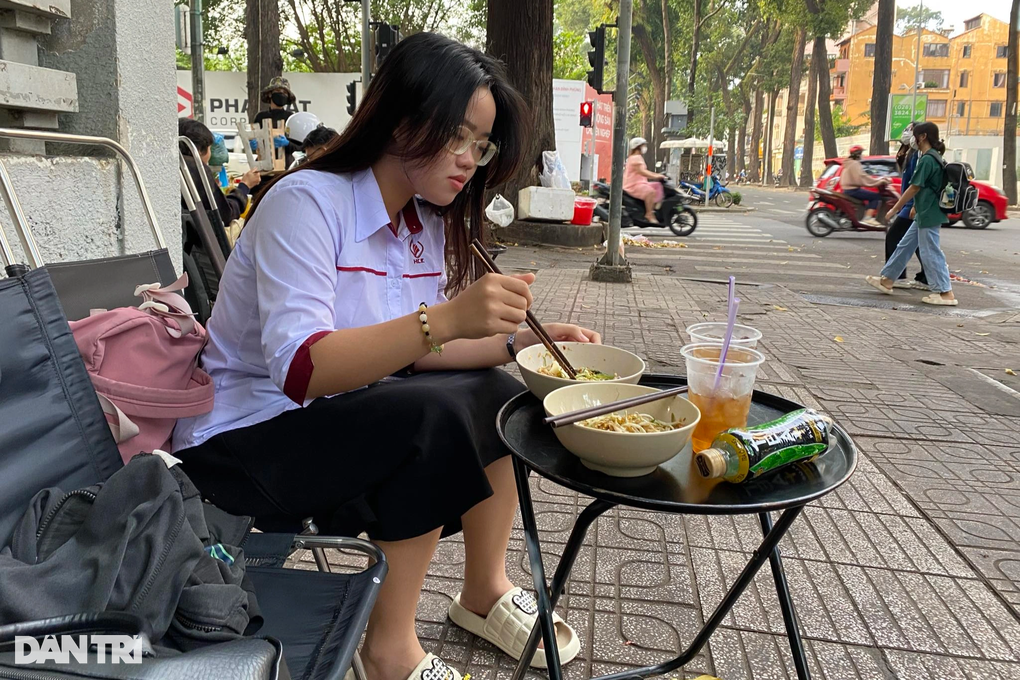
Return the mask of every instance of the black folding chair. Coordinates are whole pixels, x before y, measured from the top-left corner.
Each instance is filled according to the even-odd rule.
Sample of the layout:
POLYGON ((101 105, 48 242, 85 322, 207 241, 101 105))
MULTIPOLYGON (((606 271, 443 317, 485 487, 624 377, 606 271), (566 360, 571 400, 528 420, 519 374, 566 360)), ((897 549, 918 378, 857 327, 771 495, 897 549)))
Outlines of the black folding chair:
MULTIPOLYGON (((91 260, 54 263, 47 267, 68 320, 77 320, 89 316, 90 310, 96 308, 107 309, 138 304, 133 292, 136 284, 158 282, 167 285, 173 283, 177 277, 162 234, 158 228, 149 197, 142 182, 138 167, 123 147, 112 139, 49 132, 0 128, 0 137, 103 147, 113 150, 125 163, 136 185, 156 246, 155 250, 142 253, 91 260)), ((27 224, 23 211, 16 198, 8 173, 3 168, 0 172, 0 180, 5 190, 4 200, 14 221, 27 224)), ((31 234, 27 229, 25 234, 19 233, 28 263, 33 269, 42 266, 42 258, 31 234)))
MULTIPOLYGON (((0 546, 6 545, 33 495, 48 486, 71 490, 105 481, 123 464, 61 307, 73 304, 95 307, 77 290, 60 289, 50 275, 51 266, 28 266, 15 262, 11 249, 0 227, 0 259, 7 276, 0 283, 0 413, 0 546)), ((384 553, 372 543, 358 539, 307 535, 313 530, 309 522, 305 534, 269 534, 251 533, 242 546, 265 620, 261 634, 270 637, 260 649, 258 641, 244 640, 216 646, 218 652, 190 652, 182 656, 196 663, 164 668, 159 677, 188 679, 229 672, 232 658, 239 664, 259 653, 269 658, 280 641, 291 677, 302 680, 341 680, 349 669, 387 569, 384 553), (368 557, 368 567, 356 573, 330 573, 324 549, 352 550, 368 557), (321 572, 282 568, 294 551, 311 549, 321 572)), ((4 677, 4 646, 16 633, 37 636, 82 632, 83 624, 91 632, 137 632, 138 628, 106 612, 68 612, 70 616, 0 628, 0 677, 4 677)), ((34 264, 41 262, 27 222, 0 161, 0 189, 28 257, 34 264)), ((124 271, 120 257, 80 263, 92 272, 89 290, 122 286, 124 271)), ((70 142, 69 135, 0 130, 0 136, 70 142)), ((114 141, 88 137, 89 142, 119 149, 114 141)), ((149 220, 160 245, 163 239, 150 210, 149 220)), ((129 293, 137 283, 150 281, 152 276, 129 280, 129 293)), ((143 198, 145 187, 136 175, 143 198)))

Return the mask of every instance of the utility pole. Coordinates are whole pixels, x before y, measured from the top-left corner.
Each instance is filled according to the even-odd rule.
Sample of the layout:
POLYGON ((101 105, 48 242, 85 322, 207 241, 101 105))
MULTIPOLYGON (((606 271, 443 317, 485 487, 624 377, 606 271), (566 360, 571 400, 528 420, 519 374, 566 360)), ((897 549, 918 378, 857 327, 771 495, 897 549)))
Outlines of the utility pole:
POLYGON ((371 57, 369 48, 370 40, 370 26, 371 22, 370 9, 370 0, 361 0, 362 12, 362 34, 361 43, 362 55, 362 80, 364 91, 367 91, 371 78, 371 57))
POLYGON ((707 154, 706 174, 704 188, 704 202, 706 207, 708 206, 710 190, 711 190, 713 164, 714 148, 714 105, 710 110, 710 123, 709 142, 707 154))
POLYGON ((202 19, 202 0, 191 0, 191 43, 190 47, 192 64, 192 81, 193 115, 195 119, 201 122, 205 123, 204 92, 204 45, 202 19))
POLYGON ((593 281, 628 283, 632 280, 631 266, 620 256, 623 182, 623 170, 626 160, 628 143, 626 137, 627 108, 630 66, 633 0, 620 0, 618 25, 617 81, 614 99, 614 128, 609 230, 606 252, 602 259, 592 265, 590 274, 593 281))

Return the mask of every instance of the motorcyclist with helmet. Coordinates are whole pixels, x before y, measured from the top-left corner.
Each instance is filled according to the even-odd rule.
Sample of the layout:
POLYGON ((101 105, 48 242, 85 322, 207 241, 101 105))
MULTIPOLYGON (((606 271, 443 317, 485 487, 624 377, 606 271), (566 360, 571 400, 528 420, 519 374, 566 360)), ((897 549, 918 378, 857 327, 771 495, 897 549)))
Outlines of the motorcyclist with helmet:
POLYGON ((846 195, 862 201, 866 207, 865 215, 861 222, 873 226, 882 226, 875 218, 880 201, 879 195, 865 187, 882 187, 888 184, 888 180, 883 178, 876 178, 866 174, 860 161, 864 148, 859 145, 854 145, 849 150, 849 156, 843 163, 843 168, 840 180, 841 192, 846 195))

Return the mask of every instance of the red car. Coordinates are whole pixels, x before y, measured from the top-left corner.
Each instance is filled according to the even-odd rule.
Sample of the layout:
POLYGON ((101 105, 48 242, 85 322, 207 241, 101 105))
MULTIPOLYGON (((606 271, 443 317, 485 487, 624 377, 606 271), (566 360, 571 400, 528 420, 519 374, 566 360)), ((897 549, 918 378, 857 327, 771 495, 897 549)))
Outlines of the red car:
MULTIPOLYGON (((961 215, 949 215, 951 225, 961 220, 970 229, 985 229, 988 225, 1007 219, 1007 198, 1001 190, 985 182, 971 179, 971 184, 978 189, 978 201, 974 208, 961 215)), ((901 177, 896 168, 895 158, 891 156, 867 156, 860 159, 865 173, 880 178, 887 177, 896 189, 900 191, 901 177)), ((816 187, 840 191, 839 183, 842 170, 843 158, 825 159, 826 169, 816 182, 816 187)))

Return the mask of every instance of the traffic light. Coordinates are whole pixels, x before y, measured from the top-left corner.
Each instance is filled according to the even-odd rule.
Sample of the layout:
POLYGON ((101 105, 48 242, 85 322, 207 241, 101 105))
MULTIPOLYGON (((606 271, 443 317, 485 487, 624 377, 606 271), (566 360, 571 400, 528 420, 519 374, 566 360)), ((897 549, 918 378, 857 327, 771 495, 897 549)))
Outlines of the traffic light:
POLYGON ((589 101, 583 101, 580 106, 580 126, 589 128, 593 126, 593 103, 589 101))
POLYGON ((377 69, 396 44, 402 37, 399 32, 399 26, 382 23, 378 23, 375 28, 375 45, 376 67, 377 69))
POLYGON ((347 100, 348 104, 347 108, 348 114, 353 116, 357 107, 357 86, 360 80, 353 80, 347 84, 347 100))
POLYGON ((589 85, 602 95, 603 89, 605 54, 606 24, 602 24, 594 30, 588 33, 590 42, 592 46, 592 50, 588 52, 588 60, 593 69, 588 72, 587 80, 589 85))

